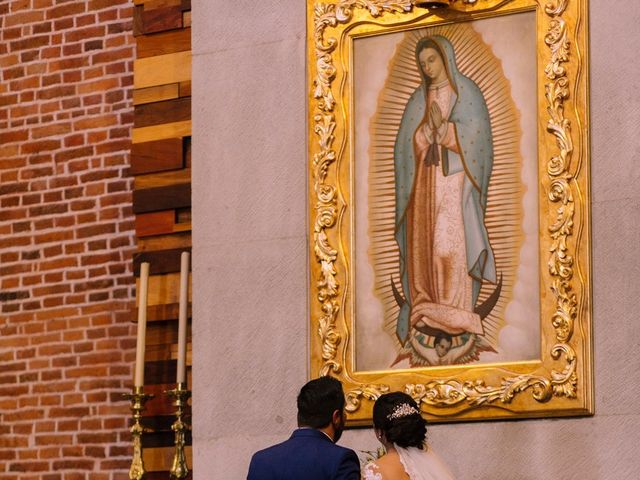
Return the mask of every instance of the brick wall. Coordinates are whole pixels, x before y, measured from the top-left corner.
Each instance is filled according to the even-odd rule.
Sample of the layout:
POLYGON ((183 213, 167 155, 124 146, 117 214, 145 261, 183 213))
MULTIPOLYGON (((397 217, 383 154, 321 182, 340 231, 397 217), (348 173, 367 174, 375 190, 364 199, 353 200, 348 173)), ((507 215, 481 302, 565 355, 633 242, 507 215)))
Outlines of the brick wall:
POLYGON ((131 201, 132 179, 127 178, 133 110, 131 97, 134 44, 132 33, 133 6, 129 0, 2 0, 0 8, 0 477, 4 479, 126 479, 130 456, 127 426, 128 405, 120 400, 120 393, 130 387, 135 346, 135 328, 130 322, 135 287, 130 260, 135 247, 131 201))

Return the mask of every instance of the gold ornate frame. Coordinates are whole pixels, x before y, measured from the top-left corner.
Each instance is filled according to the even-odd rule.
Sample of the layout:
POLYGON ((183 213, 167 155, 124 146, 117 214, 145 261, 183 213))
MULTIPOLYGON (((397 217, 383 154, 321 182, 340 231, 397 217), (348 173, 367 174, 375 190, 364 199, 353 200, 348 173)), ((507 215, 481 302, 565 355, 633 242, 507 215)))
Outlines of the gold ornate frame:
POLYGON ((441 421, 586 415, 593 414, 592 343, 590 265, 590 231, 587 0, 449 0, 446 9, 417 6, 432 3, 414 0, 308 0, 309 152, 311 376, 334 375, 344 383, 350 425, 370 425, 372 404, 382 392, 404 390, 415 398, 428 418, 441 421), (541 311, 541 359, 534 361, 366 372, 354 371, 354 297, 352 271, 352 167, 352 116, 350 68, 354 30, 362 34, 372 29, 393 31, 520 12, 536 11, 538 118, 539 236, 541 311))

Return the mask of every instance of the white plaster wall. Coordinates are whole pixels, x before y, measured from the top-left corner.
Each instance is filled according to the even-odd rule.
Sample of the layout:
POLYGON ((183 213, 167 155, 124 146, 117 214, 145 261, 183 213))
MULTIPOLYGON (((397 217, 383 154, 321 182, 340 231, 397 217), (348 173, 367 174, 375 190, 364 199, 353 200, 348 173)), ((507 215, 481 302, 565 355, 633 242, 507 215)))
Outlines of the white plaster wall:
MULTIPOLYGON (((256 450, 287 437, 295 424, 295 395, 307 378, 307 276, 306 165, 305 0, 193 0, 193 115, 194 367, 193 371, 194 463, 195 479, 244 479, 250 456, 256 450)), ((640 295, 640 191, 640 63, 637 58, 640 18, 640 3, 636 0, 591 0, 591 91, 593 266, 596 386, 596 415, 591 418, 435 425, 429 430, 431 442, 461 479, 640 479, 640 404, 635 390, 640 380, 640 339, 637 314, 640 295)), ((361 450, 376 447, 371 430, 346 431, 342 444, 361 450)))

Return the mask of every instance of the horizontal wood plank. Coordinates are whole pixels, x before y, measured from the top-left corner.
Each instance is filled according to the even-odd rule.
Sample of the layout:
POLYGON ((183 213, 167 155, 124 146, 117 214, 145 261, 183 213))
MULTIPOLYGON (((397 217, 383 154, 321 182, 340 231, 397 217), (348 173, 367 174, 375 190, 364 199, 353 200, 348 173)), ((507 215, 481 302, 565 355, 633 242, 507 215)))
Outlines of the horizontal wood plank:
POLYGON ((182 97, 191 96, 191 81, 185 81, 179 83, 179 96, 182 97))
POLYGON ((191 97, 184 97, 174 99, 144 104, 135 106, 134 111, 134 128, 146 127, 155 125, 179 122, 191 119, 191 97))
POLYGON ((175 231, 175 210, 165 210, 167 211, 154 212, 136 215, 134 222, 136 235, 139 237, 154 235, 158 235, 171 233, 175 231))
MULTIPOLYGON (((162 361, 149 361, 145 362, 145 371, 144 375, 145 385, 145 391, 151 389, 153 385, 176 385, 176 378, 177 360, 164 360, 162 361)), ((187 385, 192 385, 191 378, 191 369, 187 369, 187 385)))
POLYGON ((191 205, 191 183, 184 183, 133 191, 133 212, 137 214, 170 209, 175 209, 187 207, 191 205))
MULTIPOLYGON (((177 360, 177 353, 178 345, 177 344, 165 345, 147 345, 145 352, 145 361, 152 361, 177 360)), ((191 344, 188 342, 187 347, 186 366, 191 366, 191 344)))
POLYGON ((143 252, 135 253, 133 257, 134 275, 139 276, 140 272, 140 266, 142 262, 148 262, 150 265, 150 274, 159 274, 180 272, 181 266, 181 258, 182 252, 186 251, 190 253, 192 249, 172 249, 170 250, 165 250, 149 252, 143 252))
POLYGON ((166 186, 179 183, 182 184, 191 182, 191 169, 181 169, 179 170, 175 170, 136 176, 134 179, 134 190, 138 190, 166 186))
POLYGON ((191 28, 185 28, 176 30, 141 36, 137 38, 137 58, 143 58, 185 51, 191 50, 191 28))
POLYGON ((145 6, 145 10, 159 9, 169 7, 182 6, 182 0, 143 0, 142 2, 145 6))
MULTIPOLYGON (((147 321, 157 321, 178 320, 179 312, 179 303, 172 303, 170 304, 151 305, 147 307, 147 321)), ((190 319, 192 315, 192 307, 190 302, 187 309, 187 315, 190 319)), ((135 311, 137 319, 137 308, 133 311, 135 311)))
POLYGON ((145 384, 145 391, 149 391, 153 385, 160 385, 172 383, 175 385, 177 362, 172 360, 168 360, 166 361, 149 361, 145 362, 144 376, 145 384))
POLYGON ((175 29, 181 29, 183 26, 183 12, 180 5, 148 9, 146 4, 142 14, 143 33, 147 34, 175 29))
POLYGON ((135 175, 179 169, 183 168, 184 162, 183 153, 184 151, 182 138, 169 138, 167 139, 133 144, 131 151, 131 161, 130 174, 135 175))
POLYGON ((191 51, 186 51, 138 59, 134 61, 134 88, 143 88, 191 80, 191 51))
MULTIPOLYGON (((169 349, 171 344, 177 343, 178 339, 178 323, 174 321, 168 321, 166 322, 154 322, 147 325, 147 330, 145 338, 146 344, 148 346, 157 345, 163 345, 169 349)), ((165 360, 169 361, 170 359, 165 360)))
MULTIPOLYGON (((153 419, 145 418, 144 425, 151 428, 155 431, 166 431, 170 430, 171 424, 175 418, 173 415, 175 410, 171 404, 172 400, 165 392, 175 388, 175 377, 176 373, 174 370, 174 379, 172 383, 162 384, 151 384, 145 386, 145 393, 154 395, 154 398, 148 401, 145 405, 145 417, 157 417, 153 419), (157 418, 159 417, 167 417, 165 418, 157 418)), ((148 362, 151 363, 158 363, 156 362, 148 362)))
POLYGON ((149 103, 173 99, 180 97, 180 93, 182 82, 139 89, 133 91, 133 102, 134 106, 149 103))
MULTIPOLYGON (((168 471, 149 472, 147 471, 145 475, 145 480, 166 480, 170 477, 168 471)), ((184 480, 193 480, 193 472, 190 470, 184 480)))
POLYGON ((192 124, 191 120, 183 121, 146 127, 136 128, 132 128, 132 143, 134 144, 159 140, 173 138, 190 136, 192 131, 192 124))
POLYGON ((192 228, 192 224, 190 223, 186 223, 184 224, 178 224, 174 225, 174 232, 180 232, 191 231, 192 228))
MULTIPOLYGON (((171 426, 175 420, 175 413, 172 412, 173 414, 167 417, 171 421, 167 430, 163 425, 160 426, 164 428, 153 429, 154 431, 145 435, 143 443, 143 448, 154 448, 173 447, 175 442, 175 433, 171 430, 171 426)), ((187 430, 185 433, 185 446, 192 446, 192 438, 191 431, 187 430)), ((162 480, 166 480, 170 477, 166 475, 162 480)), ((161 417, 157 417, 163 420, 163 424, 165 420, 161 417)), ((144 422, 146 427, 148 422, 144 422)), ((147 480, 148 476, 144 478, 147 480)))
POLYGON ((178 248, 190 248, 192 244, 190 233, 186 232, 184 233, 180 233, 150 237, 142 238, 137 238, 137 245, 138 251, 151 251, 178 248))
MULTIPOLYGON (((171 467, 174 453, 174 447, 166 447, 164 448, 151 448, 143 450, 143 459, 145 467, 148 472, 169 471, 171 467)), ((192 448, 189 446, 185 446, 185 454, 188 468, 192 471, 192 448)))
MULTIPOLYGON (((148 306, 159 305, 167 305, 179 302, 179 273, 169 273, 171 274, 151 275, 148 282, 148 306)), ((188 299, 191 303, 192 293, 192 289, 189 289, 188 299)), ((136 280, 136 288, 139 292, 139 277, 136 280)), ((191 274, 189 275, 189 284, 192 285, 191 274)))
POLYGON ((191 11, 187 11, 183 13, 183 25, 186 29, 186 27, 191 27, 192 23, 192 13, 191 11))

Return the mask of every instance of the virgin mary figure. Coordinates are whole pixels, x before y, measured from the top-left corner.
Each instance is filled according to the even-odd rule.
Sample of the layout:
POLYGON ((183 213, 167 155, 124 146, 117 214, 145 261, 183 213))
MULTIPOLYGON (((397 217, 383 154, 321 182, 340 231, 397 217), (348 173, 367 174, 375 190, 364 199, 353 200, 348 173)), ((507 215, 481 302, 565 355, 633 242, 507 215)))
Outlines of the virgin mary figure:
POLYGON ((490 119, 486 102, 478 86, 458 70, 453 46, 444 36, 436 35, 419 39, 414 53, 422 82, 409 98, 403 114, 394 147, 395 189, 395 238, 399 247, 401 284, 404 298, 392 284, 400 309, 395 333, 403 346, 407 343, 412 329, 433 334, 460 335, 466 333, 483 335, 483 326, 476 305, 483 281, 496 284, 495 260, 484 221, 489 183, 493 161, 493 146, 490 119))

